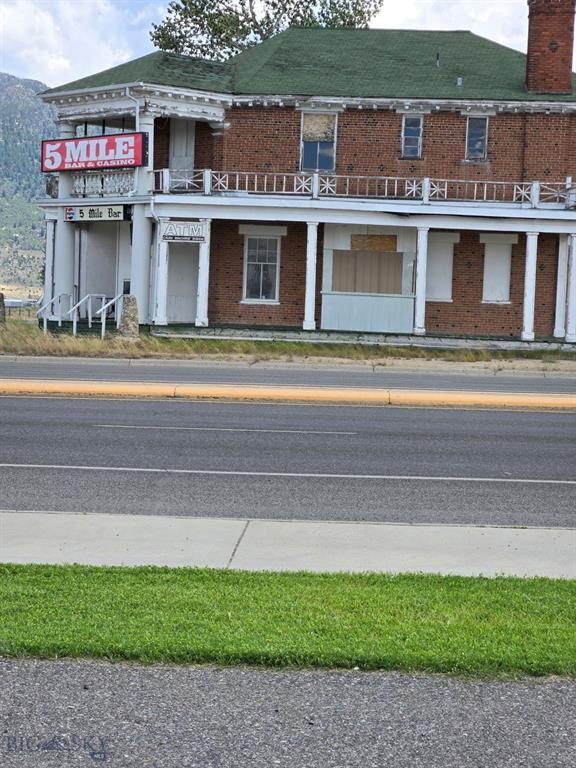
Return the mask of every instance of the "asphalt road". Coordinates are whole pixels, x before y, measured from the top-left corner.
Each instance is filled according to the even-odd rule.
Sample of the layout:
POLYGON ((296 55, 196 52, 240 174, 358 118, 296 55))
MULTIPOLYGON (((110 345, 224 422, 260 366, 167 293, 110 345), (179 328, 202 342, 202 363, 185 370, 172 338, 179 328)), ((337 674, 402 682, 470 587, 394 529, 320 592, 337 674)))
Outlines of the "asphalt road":
POLYGON ((449 678, 354 672, 282 671, 127 665, 92 662, 0 660, 0 760, 3 768, 60 768, 102 765, 120 768, 281 768, 409 768, 572 768, 576 762, 574 723, 576 716, 576 687, 572 681, 468 682, 449 678))
POLYGON ((359 388, 376 387, 521 392, 576 393, 576 376, 538 370, 531 372, 501 372, 496 362, 491 370, 483 372, 444 372, 437 369, 434 361, 429 361, 429 369, 410 371, 400 368, 351 364, 312 366, 295 363, 286 364, 269 362, 252 364, 227 362, 127 360, 68 360, 64 358, 0 358, 0 378, 65 379, 160 382, 294 385, 299 386, 338 386, 359 388))
POLYGON ((288 519, 561 526, 576 525, 576 413, 314 406, 310 405, 5 397, 0 399, 0 510, 132 513, 288 519))

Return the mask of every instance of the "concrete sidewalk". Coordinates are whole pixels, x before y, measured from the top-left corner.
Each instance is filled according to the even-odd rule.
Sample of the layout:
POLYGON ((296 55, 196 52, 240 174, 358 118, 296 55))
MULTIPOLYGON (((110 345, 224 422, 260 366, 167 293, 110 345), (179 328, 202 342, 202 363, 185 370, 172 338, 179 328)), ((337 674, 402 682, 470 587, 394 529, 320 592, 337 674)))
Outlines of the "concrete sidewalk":
POLYGON ((191 566, 253 570, 305 570, 319 572, 352 571, 441 573, 468 576, 482 575, 539 576, 576 579, 576 529, 518 528, 404 525, 368 523, 312 522, 162 517, 125 515, 6 512, 0 514, 0 561, 16 563, 74 563, 100 565, 142 565, 191 566))

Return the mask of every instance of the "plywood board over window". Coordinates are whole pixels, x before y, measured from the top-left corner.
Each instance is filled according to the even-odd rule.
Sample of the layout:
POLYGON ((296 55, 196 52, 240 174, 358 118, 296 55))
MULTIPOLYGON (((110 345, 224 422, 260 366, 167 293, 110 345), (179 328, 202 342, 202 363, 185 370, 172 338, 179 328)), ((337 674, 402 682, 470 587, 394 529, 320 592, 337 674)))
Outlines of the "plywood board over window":
POLYGON ((402 289, 403 255, 399 253, 362 251, 335 250, 333 254, 333 265, 332 290, 336 292, 375 294, 391 294, 402 295, 402 289))
POLYGON ((335 115, 330 113, 303 113, 303 126, 302 135, 303 141, 310 142, 330 142, 334 140, 335 128, 335 115))
POLYGON ((354 251, 366 251, 382 253, 393 253, 397 252, 397 236, 385 234, 377 235, 371 235, 355 234, 351 236, 351 249, 354 251))

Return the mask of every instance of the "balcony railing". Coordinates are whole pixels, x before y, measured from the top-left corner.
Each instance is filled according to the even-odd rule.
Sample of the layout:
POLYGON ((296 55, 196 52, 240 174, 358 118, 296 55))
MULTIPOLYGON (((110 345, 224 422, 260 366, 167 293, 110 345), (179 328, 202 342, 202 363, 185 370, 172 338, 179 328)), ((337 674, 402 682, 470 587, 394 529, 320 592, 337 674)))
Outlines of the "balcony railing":
MULTIPOLYGON (((283 173, 216 171, 208 169, 186 170, 163 169, 151 172, 151 192, 165 194, 292 196, 315 199, 354 199, 411 201, 424 204, 443 203, 495 204, 539 208, 576 208, 576 184, 571 177, 562 182, 506 182, 486 180, 459 180, 422 177, 408 178, 402 177, 305 173, 283 173)), ((89 198, 126 195, 134 191, 135 179, 134 169, 126 170, 72 172, 72 197, 89 198)), ((58 197, 57 178, 47 177, 47 195, 58 197)))
POLYGON ((134 170, 128 170, 106 171, 88 171, 72 173, 72 197, 102 197, 118 195, 126 195, 134 190, 135 180, 134 170))
POLYGON ((227 172, 207 170, 180 171, 165 169, 154 173, 154 192, 168 194, 241 195, 288 195, 306 197, 314 199, 343 198, 417 201, 426 204, 435 202, 519 205, 527 207, 553 207, 576 208, 576 184, 569 177, 563 182, 508 182, 477 180, 454 180, 423 177, 413 178, 378 176, 359 176, 311 173, 289 173, 227 172))
MULTIPOLYGON (((127 170, 101 171, 81 171, 71 173, 72 183, 71 197, 80 198, 88 198, 126 195, 134 191, 135 181, 135 174, 133 169, 127 170)), ((46 179, 46 193, 48 197, 57 198, 59 194, 59 180, 57 176, 49 175, 46 179)))

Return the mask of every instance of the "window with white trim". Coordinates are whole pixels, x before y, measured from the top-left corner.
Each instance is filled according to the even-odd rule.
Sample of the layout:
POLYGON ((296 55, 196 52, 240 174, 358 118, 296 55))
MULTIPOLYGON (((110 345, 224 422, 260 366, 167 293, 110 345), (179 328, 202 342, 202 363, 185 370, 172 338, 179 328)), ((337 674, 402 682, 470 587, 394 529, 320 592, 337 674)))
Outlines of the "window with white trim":
POLYGON ((483 285, 483 303, 510 303, 511 258, 512 245, 501 243, 485 243, 483 285))
POLYGON ((402 157, 407 158, 420 159, 422 154, 423 117, 418 115, 404 115, 402 126, 402 157))
POLYGON ((475 117, 469 116, 467 123, 466 152, 466 160, 485 160, 487 156, 488 121, 488 117, 475 117))
POLYGON ((279 301, 279 277, 280 237, 261 237, 245 236, 244 283, 243 297, 246 302, 276 303, 279 301))
POLYGON ((323 113, 303 112, 302 117, 302 137, 301 160, 301 170, 316 171, 333 171, 335 167, 335 146, 336 124, 336 113, 323 113))

